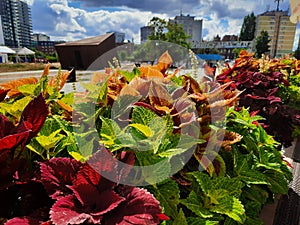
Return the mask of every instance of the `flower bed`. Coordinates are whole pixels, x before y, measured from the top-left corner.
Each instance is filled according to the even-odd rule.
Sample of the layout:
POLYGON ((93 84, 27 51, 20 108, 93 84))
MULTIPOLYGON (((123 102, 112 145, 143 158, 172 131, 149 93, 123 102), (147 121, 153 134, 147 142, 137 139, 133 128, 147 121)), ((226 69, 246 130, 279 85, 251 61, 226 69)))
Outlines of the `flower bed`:
MULTIPOLYGON (((166 51, 158 61, 157 65, 137 68, 132 71, 122 71, 118 66, 110 68, 103 74, 95 74, 91 84, 83 84, 87 91, 79 94, 65 94, 61 92, 69 73, 60 73, 55 77, 48 79, 49 67, 46 67, 40 80, 32 78, 17 80, 1 85, 0 94, 0 162, 0 195, 2 200, 0 204, 0 220, 7 225, 14 224, 142 224, 263 224, 258 217, 263 205, 273 201, 278 194, 285 194, 288 190, 288 184, 292 177, 290 169, 278 149, 281 143, 268 134, 261 122, 264 118, 256 113, 256 108, 250 111, 243 106, 243 99, 264 100, 271 104, 279 101, 270 82, 252 82, 257 86, 261 83, 270 90, 264 97, 239 89, 239 83, 227 82, 226 77, 239 72, 246 57, 241 55, 234 66, 218 77, 218 81, 204 81, 199 83, 187 74, 178 76, 177 71, 169 74, 168 69, 172 62, 171 56, 166 51)), ((276 72, 272 72, 272 81, 277 88, 277 82, 286 85, 285 78, 276 72)), ((245 80, 243 89, 255 72, 246 72, 246 75, 238 75, 239 79, 245 80)), ((257 61, 248 62, 252 56, 247 56, 246 64, 252 68, 257 61)))

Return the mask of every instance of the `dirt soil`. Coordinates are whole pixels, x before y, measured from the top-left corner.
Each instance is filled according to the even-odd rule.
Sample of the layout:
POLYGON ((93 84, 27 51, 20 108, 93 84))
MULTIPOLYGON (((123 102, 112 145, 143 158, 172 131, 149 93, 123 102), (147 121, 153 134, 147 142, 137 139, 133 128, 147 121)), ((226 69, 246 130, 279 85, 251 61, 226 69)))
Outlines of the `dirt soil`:
MULTIPOLYGON (((0 73, 5 72, 9 72, 26 71, 39 70, 43 70, 47 64, 39 63, 16 63, 12 64, 8 63, 3 63, 1 64, 0 65, 0 73)), ((51 63, 50 69, 57 69, 61 66, 60 65, 59 63, 51 63)))

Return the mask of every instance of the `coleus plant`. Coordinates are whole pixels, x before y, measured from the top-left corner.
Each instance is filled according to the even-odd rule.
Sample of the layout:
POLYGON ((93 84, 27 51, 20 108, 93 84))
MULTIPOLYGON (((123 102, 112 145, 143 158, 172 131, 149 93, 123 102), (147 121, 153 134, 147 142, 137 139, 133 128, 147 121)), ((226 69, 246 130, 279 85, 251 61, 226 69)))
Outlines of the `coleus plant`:
MULTIPOLYGON (((86 101, 80 98, 79 109, 85 110, 88 101, 96 101, 96 109, 92 117, 96 116, 97 129, 100 135, 100 142, 115 154, 122 150, 135 150, 136 166, 148 166, 160 162, 168 162, 153 172, 157 177, 162 177, 166 180, 156 185, 152 185, 156 180, 146 174, 135 176, 135 182, 139 184, 148 184, 148 188, 160 201, 168 216, 175 221, 182 219, 184 215, 179 207, 180 201, 181 187, 186 190, 193 183, 185 176, 188 172, 198 170, 201 166, 211 177, 224 176, 226 169, 224 160, 218 153, 218 149, 223 147, 230 151, 230 146, 239 141, 242 137, 233 131, 225 131, 223 124, 227 107, 235 104, 240 91, 226 90, 228 83, 222 86, 215 82, 207 82, 200 85, 192 78, 188 76, 174 76, 178 71, 170 75, 165 71, 171 63, 169 54, 165 53, 158 61, 158 65, 146 67, 130 73, 114 69, 110 74, 98 75, 102 83, 98 85, 89 84, 85 86, 89 91, 86 95, 86 101), (190 161, 184 166, 181 161, 172 161, 176 156, 185 152, 193 148, 190 161), (217 148, 206 151, 209 142, 214 143, 217 148), (172 178, 168 178, 174 170, 176 174, 172 178), (173 162, 175 162, 178 173, 173 168, 173 162), (146 182, 140 183, 139 177, 146 182), (195 128, 185 130, 189 126, 195 128), (210 127, 214 122, 215 128, 210 127)), ((88 124, 91 120, 84 111, 79 118, 88 124)), ((200 222, 204 218, 196 218, 196 221, 200 222)))
POLYGON ((32 139, 30 143, 27 143, 26 148, 30 153, 31 160, 35 160, 39 158, 44 159, 49 159, 56 156, 64 156, 68 155, 68 151, 72 151, 76 147, 74 135, 72 133, 72 125, 70 122, 72 114, 73 93, 64 94, 61 90, 63 87, 71 71, 63 72, 59 71, 57 75, 49 78, 49 71, 50 65, 47 65, 40 79, 34 78, 23 78, 10 81, 6 83, 0 84, 3 100, 0 104, 0 112, 12 121, 18 122, 20 118, 25 106, 37 96, 42 94, 48 107, 49 114, 45 122, 46 125, 41 130, 36 137, 32 139))
MULTIPOLYGON (((159 60, 157 65, 135 69, 131 72, 122 71, 118 68, 110 68, 103 74, 98 74, 93 78, 94 84, 82 84, 89 91, 80 94, 79 102, 72 109, 62 94, 50 88, 46 77, 36 84, 36 88, 45 95, 51 113, 45 121, 45 125, 38 134, 25 148, 34 152, 36 148, 36 140, 39 144, 46 143, 44 135, 52 138, 56 143, 47 144, 47 150, 36 151, 42 158, 39 173, 32 173, 33 179, 17 189, 13 187, 4 191, 4 195, 22 189, 22 195, 14 194, 12 199, 19 199, 18 209, 29 209, 19 213, 14 205, 0 216, 11 218, 6 224, 75 224, 88 223, 115 224, 157 224, 161 221, 170 218, 165 224, 252 224, 259 224, 257 217, 262 205, 275 193, 285 193, 290 173, 278 153, 274 152, 276 143, 264 131, 262 127, 256 127, 257 117, 249 119, 243 110, 226 113, 229 107, 237 104, 237 99, 241 92, 237 90, 228 90, 229 86, 234 88, 234 82, 221 85, 216 82, 206 82, 199 84, 190 76, 177 76, 178 70, 169 75, 167 70, 171 63, 171 58, 166 52, 159 60), (162 178, 159 183, 146 173, 137 174, 136 166, 145 166, 162 162, 153 172, 155 176, 162 178), (177 161, 175 157, 189 150, 192 154, 187 164, 182 163, 183 156, 177 161), (68 153, 78 160, 62 158, 55 152, 51 154, 51 149, 68 153), (139 184, 148 184, 144 189, 125 185, 130 179, 139 184), (75 135, 67 121, 71 115, 65 111, 72 112, 73 128, 82 133, 75 135), (258 194, 261 190, 264 195, 259 205, 253 196, 258 194), (119 162, 124 162, 129 165, 130 170, 119 167, 119 162), (60 137, 67 134, 68 138, 61 142, 60 137), (256 173, 247 173, 248 168, 254 169, 256 173), (63 99, 65 105, 58 102, 56 98, 63 99), (235 157, 240 154, 247 157, 246 161, 241 157, 235 157), (42 204, 37 204, 36 199, 43 199, 42 204), (244 152, 252 146, 250 154, 244 152), (99 149, 99 136, 101 144, 105 146, 99 149), (96 129, 88 129, 94 124, 96 129), (271 174, 269 179, 263 174, 271 174), (278 176, 281 182, 275 182, 278 176), (81 145, 76 146, 75 141, 81 145), (175 171, 174 175, 168 176, 175 171)), ((26 92, 26 86, 17 88, 22 91, 19 97, 24 98, 33 94, 26 92)), ((15 120, 12 116, 5 108, 4 113, 15 120)))
MULTIPOLYGON (((158 201, 146 189, 123 185, 114 182, 108 178, 113 178, 119 180, 125 179, 131 171, 118 167, 117 160, 107 149, 101 147, 88 161, 84 163, 68 158, 54 158, 48 161, 40 163, 40 180, 47 192, 54 202, 49 211, 48 218, 41 214, 33 214, 32 217, 29 216, 14 218, 6 222, 6 225, 19 223, 26 224, 55 224, 59 225, 78 224, 103 224, 107 225, 124 224, 159 224, 160 221, 170 219, 162 213, 162 209, 158 201)), ((132 166, 134 162, 133 154, 129 152, 122 152, 117 156, 119 160, 132 166)))
POLYGON ((293 132, 296 126, 300 126, 299 111, 298 112, 292 109, 287 102, 282 100, 279 90, 280 87, 289 87, 289 82, 282 71, 290 67, 285 60, 269 59, 265 58, 259 59, 254 58, 253 54, 249 54, 245 51, 242 51, 236 61, 232 68, 225 68, 222 73, 217 76, 217 81, 221 83, 234 82, 231 86, 232 90, 236 88, 242 92, 239 99, 239 106, 248 108, 252 112, 258 111, 258 114, 265 118, 264 125, 268 133, 274 136, 277 141, 281 142, 284 146, 289 146, 293 140, 293 132))

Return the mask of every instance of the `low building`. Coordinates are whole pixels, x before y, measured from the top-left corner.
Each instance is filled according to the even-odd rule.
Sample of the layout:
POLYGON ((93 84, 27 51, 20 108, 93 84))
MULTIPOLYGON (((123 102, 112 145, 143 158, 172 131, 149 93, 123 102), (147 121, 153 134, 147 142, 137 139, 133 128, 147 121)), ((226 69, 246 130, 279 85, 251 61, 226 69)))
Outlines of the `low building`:
POLYGON ((140 28, 141 36, 140 35, 141 41, 140 39, 141 43, 143 43, 147 41, 149 36, 150 36, 153 31, 154 33, 154 27, 150 26, 144 26, 140 28))
POLYGON ((67 69, 74 68, 84 70, 88 69, 95 70, 103 68, 108 66, 108 61, 111 62, 112 58, 116 56, 117 52, 109 50, 115 49, 124 43, 116 43, 115 33, 106 33, 106 34, 81 40, 59 44, 55 45, 55 48, 58 54, 62 69, 67 69), (103 59, 99 61, 100 57, 105 54, 107 53, 103 59), (95 61, 97 61, 98 65, 95 64, 95 61))
MULTIPOLYGON (((213 49, 217 50, 220 55, 222 55, 224 59, 234 59, 235 56, 233 50, 236 49, 245 49, 250 52, 251 52, 253 48, 253 41, 210 41, 206 42, 198 42, 193 44, 192 49, 196 51, 202 50, 204 52, 209 52, 213 49)), ((227 40, 227 39, 228 38, 224 39, 227 40)))

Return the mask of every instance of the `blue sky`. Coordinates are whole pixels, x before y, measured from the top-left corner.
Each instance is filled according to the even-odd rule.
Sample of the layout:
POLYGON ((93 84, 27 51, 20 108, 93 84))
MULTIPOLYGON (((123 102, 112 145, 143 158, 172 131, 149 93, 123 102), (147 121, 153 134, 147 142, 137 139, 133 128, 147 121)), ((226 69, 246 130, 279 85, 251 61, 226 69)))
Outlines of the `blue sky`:
MULTIPOLYGON (((256 15, 266 11, 276 9, 276 3, 272 0, 261 0, 257 1, 249 0, 163 0, 149 0, 145 1, 139 0, 125 0, 121 1, 113 0, 27 0, 31 6, 32 14, 33 31, 46 34, 50 36, 52 40, 63 40, 70 41, 103 34, 112 30, 126 33, 126 39, 133 40, 138 43, 140 39, 140 27, 145 26, 154 15, 166 19, 173 18, 181 12, 185 15, 189 14, 197 19, 203 19, 203 39, 210 40, 217 34, 222 37, 226 34, 239 34, 244 17, 252 12, 256 15)), ((289 0, 284 0, 280 2, 280 9, 285 10, 289 10, 289 0)), ((300 28, 298 24, 295 42, 296 46, 300 32, 300 28)))

